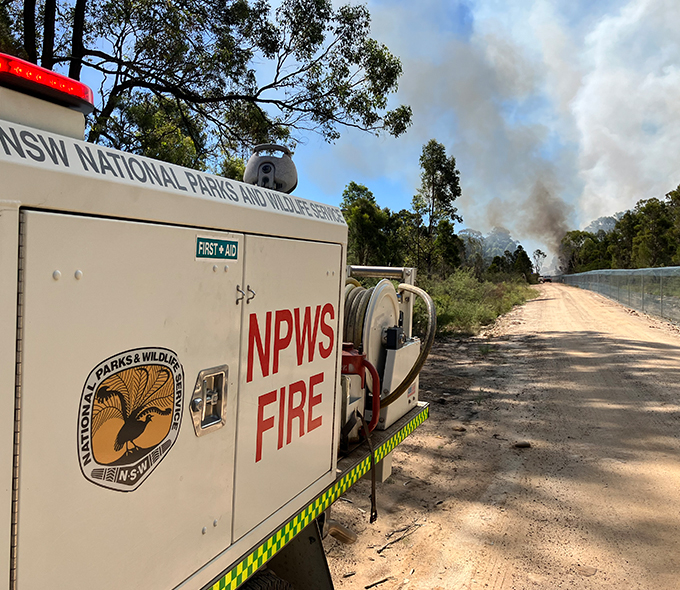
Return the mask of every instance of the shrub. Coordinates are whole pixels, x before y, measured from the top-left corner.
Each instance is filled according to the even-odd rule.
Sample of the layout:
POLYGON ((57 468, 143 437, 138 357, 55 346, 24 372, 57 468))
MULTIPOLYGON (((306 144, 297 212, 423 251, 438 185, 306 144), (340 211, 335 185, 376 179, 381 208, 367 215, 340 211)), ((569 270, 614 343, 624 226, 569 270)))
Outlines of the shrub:
MULTIPOLYGON (((492 282, 487 280, 481 281, 477 280, 471 270, 456 270, 444 280, 421 280, 418 284, 428 292, 434 301, 437 312, 437 335, 452 334, 463 334, 468 335, 476 333, 481 326, 492 323, 498 316, 511 310, 513 306, 523 303, 536 295, 536 291, 523 281, 514 281, 492 282)), ((422 333, 426 330, 427 320, 424 305, 417 299, 414 315, 414 330, 418 333, 422 333)))

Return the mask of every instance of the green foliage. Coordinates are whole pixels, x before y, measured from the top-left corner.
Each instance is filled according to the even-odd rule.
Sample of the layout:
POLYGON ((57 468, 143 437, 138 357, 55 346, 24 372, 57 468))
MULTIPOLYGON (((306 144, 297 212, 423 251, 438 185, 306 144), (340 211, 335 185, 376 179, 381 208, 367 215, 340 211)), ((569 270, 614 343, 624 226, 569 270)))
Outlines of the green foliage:
MULTIPOLYGON (((434 300, 438 315, 437 326, 438 335, 453 334, 473 334, 482 326, 491 323, 500 315, 531 298, 535 297, 537 293, 523 281, 494 283, 490 281, 479 281, 471 270, 458 269, 449 275, 446 279, 437 281, 424 279, 419 281, 419 285, 427 291, 434 300)), ((425 311, 417 304, 415 315, 415 329, 423 330, 426 322, 425 311)))
POLYGON ((533 273, 533 266, 529 257, 522 247, 513 240, 507 231, 497 227, 486 241, 480 232, 469 230, 461 231, 462 238, 455 233, 450 210, 445 214, 437 212, 438 219, 437 226, 431 229, 423 226, 423 210, 393 212, 386 208, 380 209, 373 193, 365 186, 352 181, 346 186, 341 205, 348 227, 348 260, 349 264, 391 266, 413 266, 417 268, 419 277, 428 280, 443 280, 460 268, 466 268, 477 281, 486 271, 492 282, 513 281, 535 282, 537 278, 533 273), (488 269, 483 256, 487 246, 496 247, 498 243, 507 244, 513 251, 506 251, 502 257, 496 257, 488 269))
POLYGON ((433 138, 423 146, 420 158, 421 176, 421 184, 412 202, 414 215, 411 240, 415 247, 412 253, 415 257, 415 264, 421 271, 431 275, 438 266, 451 267, 451 263, 460 258, 461 242, 452 243, 450 236, 453 232, 452 222, 462 221, 453 203, 461 195, 460 176, 453 156, 447 157, 444 145, 439 143, 433 138), (446 233, 440 238, 440 232, 446 233))
POLYGON ((439 276, 446 276, 461 265, 465 247, 463 242, 454 232, 454 225, 447 219, 442 219, 438 224, 435 241, 435 250, 439 256, 439 276))
POLYGON ((239 181, 243 181, 246 166, 246 162, 242 159, 235 156, 226 156, 222 162, 218 174, 227 178, 239 181))
POLYGON ((613 231, 607 232, 601 229, 595 233, 577 230, 567 232, 561 242, 560 255, 563 272, 571 273, 610 268, 636 268, 659 267, 680 264, 680 187, 666 194, 666 201, 655 198, 639 201, 633 210, 618 215, 613 231))
POLYGON ((518 245, 513 255, 513 261, 512 272, 520 276, 523 276, 528 283, 533 273, 533 265, 528 255, 522 246, 518 245))
POLYGON ((108 122, 107 129, 102 130, 102 139, 124 151, 174 163, 185 167, 206 170, 206 134, 201 120, 187 112, 181 103, 160 97, 137 92, 121 100, 119 107, 108 122))
MULTIPOLYGON (((425 248, 422 236, 422 217, 416 212, 403 210, 398 213, 379 207, 373 194, 366 186, 351 181, 344 190, 341 205, 348 227, 348 260, 350 264, 369 265, 391 265, 402 266, 406 264, 423 271, 421 254, 425 248)), ((445 276, 461 265, 464 257, 464 243, 455 233, 453 224, 448 218, 441 218, 432 234, 432 242, 427 244, 428 261, 427 274, 445 276)))
POLYGON ((577 230, 573 230, 566 233, 561 241, 560 248, 560 256, 562 263, 563 271, 568 273, 575 272, 580 272, 580 270, 587 262, 584 256, 584 245, 587 239, 592 239, 596 236, 587 232, 577 230))
MULTIPOLYGON (((486 268, 482 255, 483 237, 470 229, 465 233, 466 242, 455 234, 450 214, 441 214, 432 234, 432 244, 428 245, 432 258, 428 260, 420 249, 425 247, 422 240, 423 218, 418 210, 393 213, 388 208, 381 209, 371 191, 365 186, 351 181, 344 190, 341 206, 348 225, 348 260, 349 264, 388 266, 416 266, 418 284, 433 296, 438 316, 438 334, 464 333, 470 334, 535 294, 526 283, 533 277, 531 260, 520 244, 516 244, 505 230, 497 230, 506 237, 501 242, 512 246, 514 252, 506 251, 502 257, 495 257, 488 274, 493 280, 479 280, 486 268), (473 250, 467 252, 469 244, 473 250)), ((424 331, 427 319, 422 301, 416 300, 414 327, 416 331, 424 331)))
POLYGON ((632 258, 633 262, 637 268, 665 266, 670 265, 673 253, 673 237, 670 232, 673 224, 668 204, 653 198, 638 202, 635 209, 637 215, 636 234, 633 239, 632 258))
POLYGON ((26 59, 28 56, 12 30, 12 21, 6 3, 0 3, 0 52, 17 56, 26 59))
POLYGON ((518 278, 522 278, 527 282, 533 281, 533 266, 526 252, 521 245, 517 245, 516 250, 512 253, 506 249, 503 256, 495 256, 487 271, 488 275, 493 278, 498 279, 498 275, 504 275, 506 279, 518 278))
POLYGON ((631 211, 627 211, 616 224, 614 229, 608 236, 608 246, 607 250, 611 258, 611 267, 624 269, 628 268, 632 268, 632 253, 633 243, 636 233, 636 217, 631 211))
POLYGON ((190 161, 199 166, 218 161, 225 155, 244 154, 253 144, 271 142, 295 144, 297 138, 312 130, 331 142, 338 138, 342 127, 401 136, 411 123, 411 108, 403 106, 388 110, 388 98, 395 92, 402 69, 400 61, 384 45, 370 37, 370 15, 365 5, 334 6, 331 0, 283 0, 274 11, 266 0, 184 0, 180 2, 158 2, 154 0, 75 0, 75 5, 66 1, 7 0, 0 11, 0 43, 8 52, 22 55, 49 68, 55 65, 80 80, 83 68, 102 78, 102 103, 89 121, 88 140, 128 150, 133 139, 139 141, 132 151, 145 154, 148 150, 178 163, 190 161), (176 111, 169 120, 185 119, 178 135, 172 135, 153 117, 139 116, 138 107, 171 104, 176 111), (150 122, 154 146, 143 145, 144 123, 150 122), (189 132, 191 127, 210 132, 202 139, 189 132), (128 126, 142 130, 128 132, 128 126), (57 4, 53 15, 48 8, 57 4))
POLYGON ((428 143, 423 146, 420 158, 421 176, 421 185, 414 199, 414 210, 422 212, 423 219, 429 227, 434 227, 442 220, 460 221, 461 219, 457 214, 457 210, 453 203, 462 193, 460 185, 460 174, 456 167, 456 162, 453 156, 447 157, 445 146, 432 138, 428 143))
POLYGON ((348 225, 348 263, 360 265, 392 265, 399 266, 403 265, 402 253, 404 249, 401 245, 401 237, 402 220, 400 216, 394 214, 387 208, 381 209, 377 206, 375 198, 368 188, 352 181, 347 186, 343 193, 343 199, 341 205, 345 219, 348 225))
POLYGON ((343 192, 342 196, 343 198, 340 206, 342 210, 347 210, 357 204, 357 202, 363 199, 373 205, 377 206, 375 198, 372 192, 365 186, 352 181, 351 180, 343 192))

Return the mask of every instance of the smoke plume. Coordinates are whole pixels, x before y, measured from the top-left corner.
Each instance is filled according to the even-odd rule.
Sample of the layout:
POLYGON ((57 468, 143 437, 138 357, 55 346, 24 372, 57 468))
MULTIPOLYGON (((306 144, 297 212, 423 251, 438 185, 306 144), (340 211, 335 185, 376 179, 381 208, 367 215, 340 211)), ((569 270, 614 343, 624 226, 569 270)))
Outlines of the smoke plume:
POLYGON ((521 234, 532 237, 541 242, 545 243, 552 253, 558 253, 560 242, 565 233, 571 229, 569 222, 571 207, 557 196, 556 192, 550 189, 544 181, 538 179, 534 185, 529 196, 522 205, 520 213, 521 219, 518 228, 521 234))
POLYGON ((564 231, 584 227, 597 217, 632 208, 639 199, 662 196, 680 183, 680 160, 677 155, 680 132, 680 46, 677 40, 680 6, 678 0, 575 0, 537 0, 533 2, 498 2, 494 0, 436 0, 380 2, 369 0, 374 35, 402 59, 403 70, 397 102, 413 107, 413 126, 403 138, 376 140, 350 133, 335 145, 334 159, 319 151, 311 168, 318 176, 314 183, 338 194, 349 180, 361 181, 374 191, 379 204, 395 209, 407 208, 419 182, 418 160, 422 146, 432 137, 446 146, 448 154, 456 156, 464 196, 456 203, 466 225, 487 232, 495 226, 506 226, 521 243, 555 252, 564 231))

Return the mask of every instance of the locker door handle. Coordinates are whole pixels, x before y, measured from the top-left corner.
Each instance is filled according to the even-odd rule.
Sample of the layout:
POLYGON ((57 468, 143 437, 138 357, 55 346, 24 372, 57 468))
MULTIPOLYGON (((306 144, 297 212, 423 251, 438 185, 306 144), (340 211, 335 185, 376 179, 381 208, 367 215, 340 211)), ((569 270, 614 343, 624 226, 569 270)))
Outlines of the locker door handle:
POLYGON ((255 291, 251 289, 249 285, 247 287, 248 294, 249 293, 246 303, 249 304, 250 302, 256 295, 255 291))
POLYGON ((237 285, 236 289, 238 294, 239 294, 236 299, 236 303, 237 305, 245 298, 246 294, 240 287, 240 285, 237 285))
POLYGON ((200 437, 222 427, 226 421, 226 412, 228 381, 228 365, 224 365, 204 370, 199 372, 190 404, 190 410, 196 436, 200 437))

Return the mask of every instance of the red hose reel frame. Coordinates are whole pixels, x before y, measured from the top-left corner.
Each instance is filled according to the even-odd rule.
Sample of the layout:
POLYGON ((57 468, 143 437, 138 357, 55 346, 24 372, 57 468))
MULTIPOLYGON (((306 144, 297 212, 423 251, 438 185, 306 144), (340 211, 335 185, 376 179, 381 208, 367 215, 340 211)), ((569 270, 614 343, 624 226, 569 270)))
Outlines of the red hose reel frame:
POLYGON ((361 353, 352 347, 352 343, 343 343, 342 360, 342 374, 352 374, 361 376, 361 387, 365 388, 365 370, 367 369, 371 375, 373 384, 372 393, 372 416, 368 426, 369 433, 373 431, 377 425, 380 413, 380 379, 376 369, 366 358, 365 354, 361 353))

